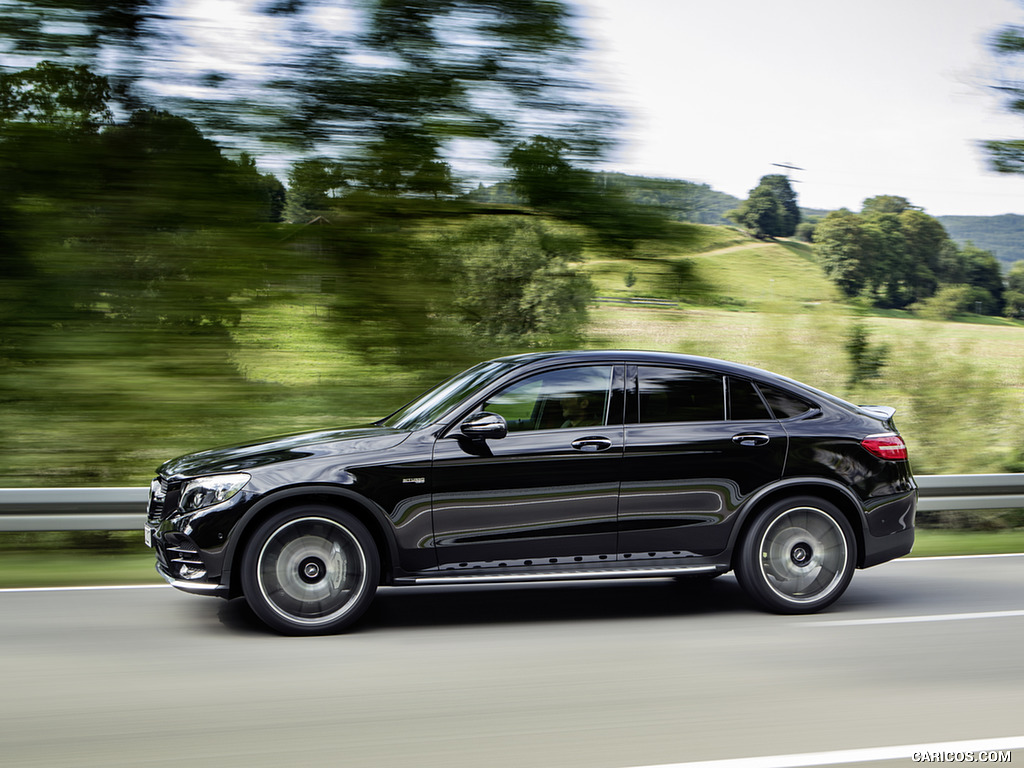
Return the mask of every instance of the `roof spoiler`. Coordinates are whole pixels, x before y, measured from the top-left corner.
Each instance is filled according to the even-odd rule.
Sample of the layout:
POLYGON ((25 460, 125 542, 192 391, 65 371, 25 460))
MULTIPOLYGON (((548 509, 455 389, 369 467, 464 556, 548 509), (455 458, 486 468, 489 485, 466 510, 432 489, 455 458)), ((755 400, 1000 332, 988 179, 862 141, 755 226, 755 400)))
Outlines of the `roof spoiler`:
POLYGON ((886 421, 891 420, 897 409, 887 406, 867 406, 863 405, 858 407, 871 415, 886 421))

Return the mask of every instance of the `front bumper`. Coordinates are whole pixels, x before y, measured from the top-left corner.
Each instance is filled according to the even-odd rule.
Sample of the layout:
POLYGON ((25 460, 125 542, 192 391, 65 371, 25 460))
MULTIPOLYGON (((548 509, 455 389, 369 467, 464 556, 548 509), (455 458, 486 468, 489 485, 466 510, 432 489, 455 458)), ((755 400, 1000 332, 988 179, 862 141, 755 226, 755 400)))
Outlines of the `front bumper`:
POLYGON ((162 564, 158 561, 155 566, 159 575, 172 586, 182 591, 192 594, 225 597, 229 597, 229 591, 228 587, 218 584, 200 581, 193 581, 180 579, 173 576, 166 570, 162 564))

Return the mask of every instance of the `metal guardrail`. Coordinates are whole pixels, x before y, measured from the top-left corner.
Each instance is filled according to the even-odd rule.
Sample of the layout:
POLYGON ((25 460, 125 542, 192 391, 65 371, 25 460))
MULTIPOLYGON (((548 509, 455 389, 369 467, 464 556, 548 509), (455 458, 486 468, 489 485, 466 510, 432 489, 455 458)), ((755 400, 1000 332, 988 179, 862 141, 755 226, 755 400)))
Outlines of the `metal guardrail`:
MULTIPOLYGON (((143 527, 149 488, 119 487, 110 488, 0 489, 0 531, 132 530, 143 527)), ((919 511, 934 511, 1024 508, 1024 474, 992 474, 988 475, 946 475, 920 476, 916 478, 920 488, 919 511)))
POLYGON ((0 531, 62 531, 85 530, 120 530, 141 529, 145 520, 149 488, 114 487, 110 488, 60 488, 0 489, 0 531))
POLYGON ((932 512, 941 511, 1024 508, 1024 474, 980 474, 976 475, 928 475, 916 477, 919 487, 918 510, 932 512))

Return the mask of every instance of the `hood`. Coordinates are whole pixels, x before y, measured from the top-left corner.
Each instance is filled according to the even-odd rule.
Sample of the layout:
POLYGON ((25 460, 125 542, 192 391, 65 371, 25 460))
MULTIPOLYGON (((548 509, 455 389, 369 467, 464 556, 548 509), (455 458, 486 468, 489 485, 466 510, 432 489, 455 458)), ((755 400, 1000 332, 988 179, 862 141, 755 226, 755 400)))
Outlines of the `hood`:
POLYGON ((408 431, 373 425, 326 430, 273 437, 261 441, 222 447, 178 457, 163 464, 158 471, 161 476, 194 476, 242 471, 252 468, 316 455, 347 454, 384 450, 397 446, 409 435, 408 431))

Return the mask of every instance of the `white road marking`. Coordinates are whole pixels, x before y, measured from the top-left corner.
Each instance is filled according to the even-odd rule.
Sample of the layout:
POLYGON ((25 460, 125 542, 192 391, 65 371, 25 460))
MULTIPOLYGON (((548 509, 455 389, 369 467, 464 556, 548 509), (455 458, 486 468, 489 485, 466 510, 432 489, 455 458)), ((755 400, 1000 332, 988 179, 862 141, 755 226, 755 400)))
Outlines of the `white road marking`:
MULTIPOLYGON (((634 768, 796 768, 811 766, 867 762, 882 760, 907 759, 921 760, 921 756, 954 756, 1005 751, 1024 748, 1024 736, 949 742, 929 743, 796 754, 752 757, 642 766, 634 768)), ((947 758, 941 762, 963 762, 947 758)), ((930 762, 926 757, 922 762, 930 762)))
POLYGON ((74 586, 52 587, 8 588, 4 588, 0 589, 0 593, 56 592, 83 591, 123 590, 142 589, 166 588, 171 586, 165 583, 158 584, 116 585, 94 586, 74 586))
POLYGON ((893 563, 904 562, 938 561, 947 560, 979 559, 994 558, 1017 557, 1024 557, 1024 553, 1000 553, 998 554, 984 554, 964 555, 942 556, 925 556, 921 557, 905 556, 892 561, 893 563))
POLYGON ((843 626, 919 623, 949 621, 958 621, 1018 617, 1024 616, 1024 610, 1007 610, 1005 611, 979 612, 948 614, 941 614, 860 619, 812 621, 801 622, 801 626, 828 626, 832 627, 843 626))

